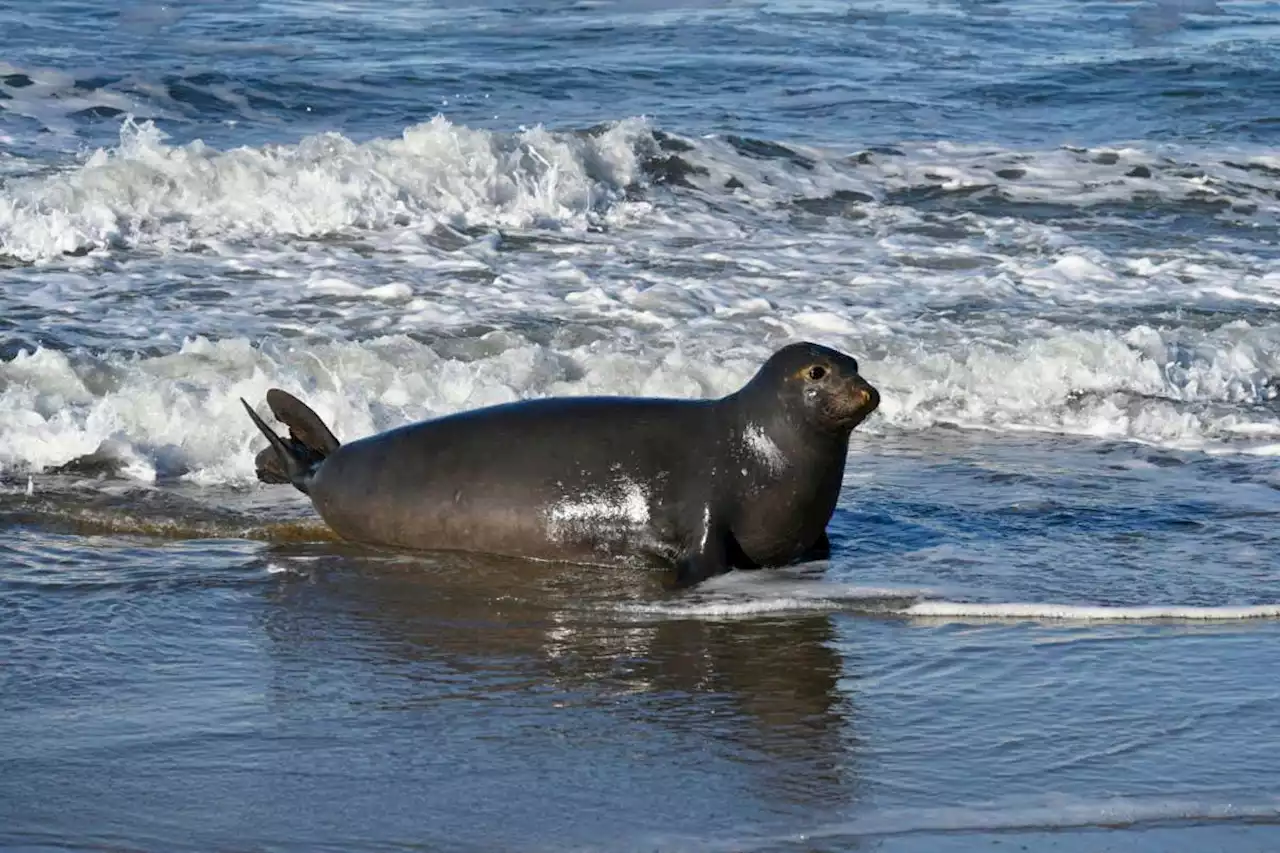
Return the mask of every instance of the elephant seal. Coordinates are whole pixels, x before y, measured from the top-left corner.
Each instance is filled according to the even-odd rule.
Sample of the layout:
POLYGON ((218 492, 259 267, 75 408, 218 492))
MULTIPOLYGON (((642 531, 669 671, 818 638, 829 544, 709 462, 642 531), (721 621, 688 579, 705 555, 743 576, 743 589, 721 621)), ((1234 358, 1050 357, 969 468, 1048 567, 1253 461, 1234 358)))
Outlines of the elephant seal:
POLYGON ((244 407, 271 444, 257 456, 257 477, 267 483, 289 483, 309 495, 320 516, 341 537, 361 543, 424 550, 462 550, 546 560, 594 563, 640 562, 674 568, 677 585, 689 585, 731 569, 776 566, 827 555, 826 529, 841 490, 850 432, 879 405, 879 392, 859 375, 856 359, 816 343, 797 343, 775 352, 744 387, 720 399, 573 397, 529 400, 454 414, 401 427, 342 445, 313 411, 283 390, 270 389, 266 400, 275 417, 291 429, 288 438, 279 437, 243 399, 244 407))

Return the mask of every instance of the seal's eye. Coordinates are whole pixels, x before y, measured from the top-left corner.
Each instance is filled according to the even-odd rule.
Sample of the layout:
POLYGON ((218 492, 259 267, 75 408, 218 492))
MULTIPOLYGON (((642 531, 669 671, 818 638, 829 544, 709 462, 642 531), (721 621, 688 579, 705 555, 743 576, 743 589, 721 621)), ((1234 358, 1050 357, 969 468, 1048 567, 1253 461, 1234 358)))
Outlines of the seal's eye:
POLYGON ((814 365, 808 368, 807 375, 808 378, 813 381, 820 381, 826 376, 828 371, 827 368, 821 365, 814 365))

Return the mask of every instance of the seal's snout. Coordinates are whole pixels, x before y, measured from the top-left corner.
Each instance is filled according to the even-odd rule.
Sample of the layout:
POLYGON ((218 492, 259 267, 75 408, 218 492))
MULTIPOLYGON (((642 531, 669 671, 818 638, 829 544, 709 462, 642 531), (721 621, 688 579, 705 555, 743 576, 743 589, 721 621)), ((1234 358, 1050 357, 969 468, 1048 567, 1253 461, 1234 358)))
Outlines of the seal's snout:
POLYGON ((877 389, 858 374, 855 374, 849 378, 846 391, 847 411, 855 426, 860 423, 877 409, 880 403, 880 395, 877 389))
POLYGON ((854 378, 852 397, 856 407, 866 415, 870 414, 878 408, 880 401, 880 394, 876 388, 859 376, 854 378))

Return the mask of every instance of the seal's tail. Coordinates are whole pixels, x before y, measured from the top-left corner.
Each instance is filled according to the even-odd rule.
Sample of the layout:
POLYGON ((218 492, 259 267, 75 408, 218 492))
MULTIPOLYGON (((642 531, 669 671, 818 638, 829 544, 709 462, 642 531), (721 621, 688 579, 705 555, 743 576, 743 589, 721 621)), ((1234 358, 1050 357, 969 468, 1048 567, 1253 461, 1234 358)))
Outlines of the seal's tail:
POLYGON ((251 419, 271 444, 258 454, 255 460, 257 476, 262 482, 279 484, 290 483, 304 493, 309 493, 309 483, 317 466, 340 447, 340 443, 324 423, 310 408, 288 393, 279 389, 270 389, 266 396, 267 403, 277 420, 289 427, 289 438, 282 438, 264 422, 245 400, 241 400, 251 419))

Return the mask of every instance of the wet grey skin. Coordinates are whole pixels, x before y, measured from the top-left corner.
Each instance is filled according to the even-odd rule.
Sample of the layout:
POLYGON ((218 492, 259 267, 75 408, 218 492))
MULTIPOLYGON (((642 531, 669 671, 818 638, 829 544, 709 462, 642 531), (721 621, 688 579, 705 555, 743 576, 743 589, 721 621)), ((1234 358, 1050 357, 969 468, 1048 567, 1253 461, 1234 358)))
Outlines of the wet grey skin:
POLYGON ((470 551, 545 560, 606 564, 635 563, 672 568, 676 585, 687 586, 729 570, 774 567, 826 556, 829 546, 825 530, 840 495, 851 431, 879 406, 879 392, 859 375, 856 359, 821 345, 799 342, 775 352, 742 389, 718 399, 574 397, 522 401, 432 419, 341 444, 313 411, 283 390, 271 389, 266 400, 275 417, 291 429, 288 438, 279 437, 245 401, 245 408, 271 444, 256 457, 259 480, 290 484, 309 495, 320 516, 339 536, 359 543, 429 551, 470 551))

